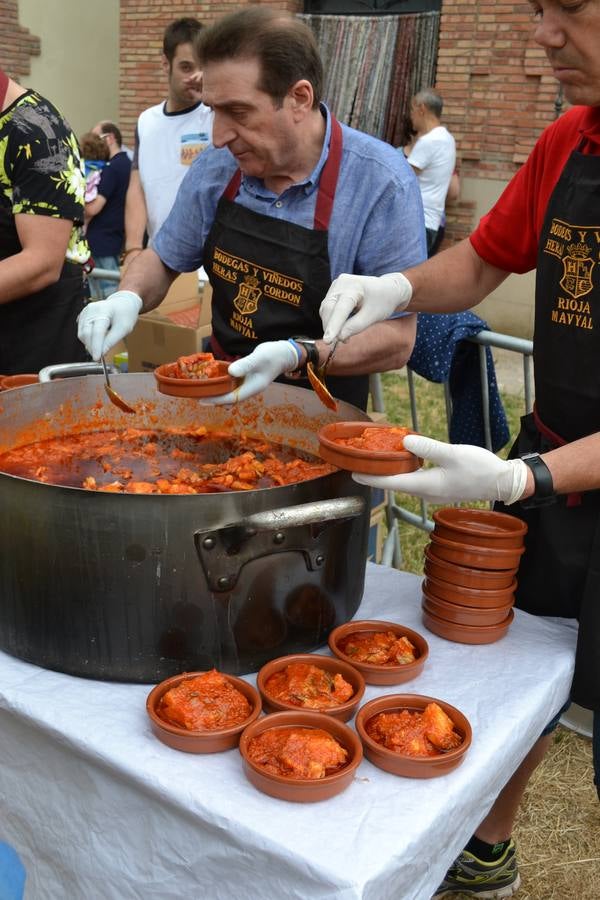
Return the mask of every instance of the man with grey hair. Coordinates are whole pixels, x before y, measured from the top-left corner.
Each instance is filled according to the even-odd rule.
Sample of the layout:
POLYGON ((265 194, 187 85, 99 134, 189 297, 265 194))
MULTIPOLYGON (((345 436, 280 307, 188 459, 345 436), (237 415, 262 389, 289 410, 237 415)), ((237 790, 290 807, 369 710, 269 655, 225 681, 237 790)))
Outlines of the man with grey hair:
POLYGON ((423 203, 426 228, 428 257, 435 252, 438 233, 443 220, 446 197, 456 162, 456 151, 454 138, 440 122, 443 106, 443 101, 440 95, 431 88, 420 90, 412 99, 410 109, 410 119, 415 133, 412 142, 403 148, 409 163, 417 175, 423 203))

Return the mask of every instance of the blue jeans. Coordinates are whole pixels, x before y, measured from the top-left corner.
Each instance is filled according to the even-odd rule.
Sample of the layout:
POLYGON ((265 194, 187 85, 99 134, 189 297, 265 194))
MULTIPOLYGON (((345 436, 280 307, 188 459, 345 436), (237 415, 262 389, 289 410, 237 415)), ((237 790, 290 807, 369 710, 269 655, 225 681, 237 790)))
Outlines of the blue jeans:
MULTIPOLYGON (((92 300, 104 299, 117 290, 119 282, 118 280, 99 279, 92 276, 89 280, 90 290, 90 295, 92 300)), ((104 269, 112 271, 119 272, 119 261, 117 256, 100 256, 94 257, 95 267, 99 269, 104 269)))

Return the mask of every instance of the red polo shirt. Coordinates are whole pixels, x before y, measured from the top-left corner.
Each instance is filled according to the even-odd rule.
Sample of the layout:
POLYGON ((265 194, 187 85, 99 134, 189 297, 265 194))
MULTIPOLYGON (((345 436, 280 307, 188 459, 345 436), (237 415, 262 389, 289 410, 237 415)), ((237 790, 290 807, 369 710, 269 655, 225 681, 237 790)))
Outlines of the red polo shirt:
POLYGON ((479 256, 492 265, 510 272, 523 273, 536 268, 539 237, 550 197, 570 154, 580 143, 582 137, 587 138, 580 151, 586 154, 600 155, 600 107, 574 107, 545 129, 536 143, 527 161, 512 179, 495 205, 482 219, 470 238, 472 245, 479 256))

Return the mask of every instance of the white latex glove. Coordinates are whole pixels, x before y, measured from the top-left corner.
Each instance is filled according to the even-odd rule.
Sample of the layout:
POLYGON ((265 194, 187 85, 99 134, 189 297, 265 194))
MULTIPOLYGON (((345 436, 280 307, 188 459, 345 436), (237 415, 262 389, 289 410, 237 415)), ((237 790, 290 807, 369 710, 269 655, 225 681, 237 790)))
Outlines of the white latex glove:
POLYGON ((412 286, 402 273, 390 273, 378 277, 343 274, 334 280, 320 306, 320 314, 323 325, 325 343, 332 343, 337 337, 344 341, 375 323, 387 319, 395 312, 404 309, 410 301, 412 294, 412 286))
POLYGON ((142 306, 142 299, 134 292, 124 290, 113 293, 105 300, 92 301, 83 309, 78 318, 78 338, 83 342, 91 356, 96 361, 112 347, 133 330, 142 306))
POLYGON ((352 477, 359 483, 389 490, 399 491, 416 496, 432 503, 447 503, 471 500, 499 500, 509 505, 517 501, 524 494, 527 478, 527 466, 521 459, 503 460, 484 448, 470 445, 452 445, 419 435, 409 435, 404 438, 404 447, 421 458, 430 460, 436 464, 436 468, 423 468, 414 472, 392 476, 368 476, 356 473, 352 477))
POLYGON ((231 363, 228 370, 230 375, 237 378, 243 378, 242 384, 234 391, 224 395, 206 399, 202 402, 217 405, 232 404, 243 401, 262 391, 280 375, 297 369, 299 365, 299 358, 297 352, 291 343, 285 340, 261 343, 252 353, 231 363))

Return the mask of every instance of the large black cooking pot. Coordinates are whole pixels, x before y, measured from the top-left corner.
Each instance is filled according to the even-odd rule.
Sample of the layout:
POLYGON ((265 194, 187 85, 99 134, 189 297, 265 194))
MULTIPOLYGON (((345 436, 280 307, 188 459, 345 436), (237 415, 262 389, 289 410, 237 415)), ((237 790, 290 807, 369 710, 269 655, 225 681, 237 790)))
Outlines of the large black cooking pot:
MULTIPOLYGON (((215 668, 231 673, 248 673, 277 655, 317 648, 334 626, 348 620, 357 609, 363 593, 369 522, 369 490, 355 483, 347 472, 339 472, 294 485, 249 491, 186 496, 112 494, 44 484, 0 473, 2 512, 0 519, 0 650, 47 668, 98 679, 153 682, 182 671, 215 668)), ((151 374, 113 375, 114 388, 139 410, 137 416, 126 416, 107 401, 101 376, 67 378, 1 393, 0 450, 70 431, 76 422, 90 428, 188 426, 254 431, 316 454, 318 429, 329 420, 367 418, 360 410, 342 402, 336 415, 325 410, 312 391, 274 384, 262 396, 234 410, 161 396, 151 374)))

